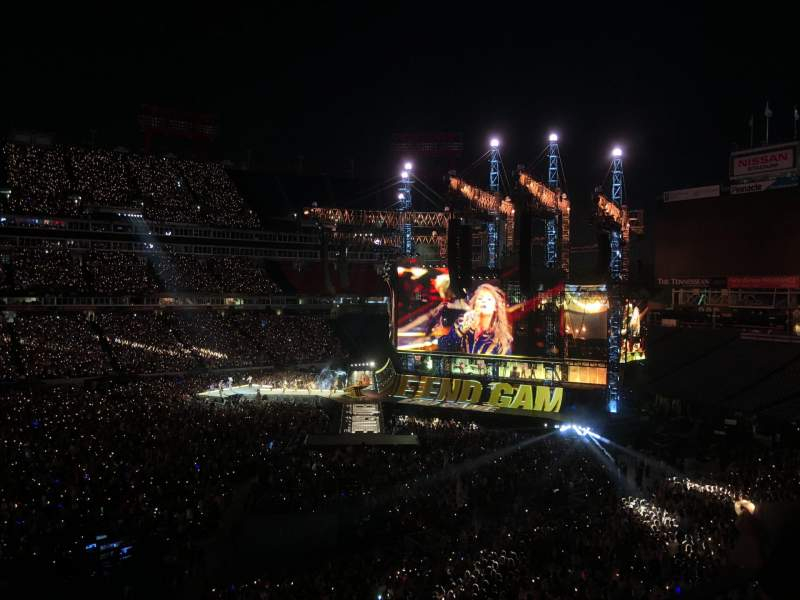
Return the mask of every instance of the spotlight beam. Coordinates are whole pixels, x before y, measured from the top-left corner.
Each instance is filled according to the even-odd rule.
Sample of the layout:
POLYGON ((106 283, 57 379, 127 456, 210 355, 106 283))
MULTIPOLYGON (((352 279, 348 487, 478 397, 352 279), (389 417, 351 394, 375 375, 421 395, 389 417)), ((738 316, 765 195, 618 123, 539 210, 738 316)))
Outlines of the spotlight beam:
POLYGON ((431 475, 424 475, 416 479, 400 483, 392 487, 381 494, 371 496, 370 505, 377 503, 387 503, 398 497, 407 497, 422 493, 428 488, 490 464, 495 460, 509 455, 517 451, 534 445, 555 435, 556 431, 552 431, 496 450, 482 456, 449 466, 431 475))

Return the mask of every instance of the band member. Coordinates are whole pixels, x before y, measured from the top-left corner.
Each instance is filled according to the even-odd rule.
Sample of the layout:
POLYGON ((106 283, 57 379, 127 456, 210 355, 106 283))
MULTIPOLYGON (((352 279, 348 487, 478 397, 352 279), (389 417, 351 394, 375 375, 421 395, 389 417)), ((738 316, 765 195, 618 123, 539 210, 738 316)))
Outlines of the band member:
POLYGON ((445 337, 449 346, 456 340, 460 351, 472 354, 511 354, 513 337, 507 315, 504 294, 500 289, 490 284, 481 284, 473 293, 469 302, 469 309, 459 318, 445 337))

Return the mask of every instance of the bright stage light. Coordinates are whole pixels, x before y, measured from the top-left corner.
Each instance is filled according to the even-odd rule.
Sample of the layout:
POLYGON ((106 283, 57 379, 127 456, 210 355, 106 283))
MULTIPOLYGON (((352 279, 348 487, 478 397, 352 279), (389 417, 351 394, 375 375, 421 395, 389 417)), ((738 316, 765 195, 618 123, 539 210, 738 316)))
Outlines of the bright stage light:
POLYGON ((500 143, 499 139, 497 138, 492 138, 490 142, 490 146, 493 148, 495 148, 499 147, 500 143))
POLYGON ((597 437, 596 433, 592 431, 591 427, 576 424, 568 423, 566 424, 556 425, 556 428, 563 434, 570 433, 568 432, 573 431, 581 437, 588 435, 592 437, 597 437))
POLYGON ((404 171, 401 172, 401 178, 406 179, 408 178, 408 172, 404 170, 404 171))
POLYGON ((404 165, 404 169, 407 171, 411 171, 413 167, 413 164, 410 162, 406 162, 404 165))
POLYGON ((558 134, 554 133, 551 133, 549 136, 549 141, 552 142, 557 142, 558 140, 558 134))
POLYGON ((398 199, 401 200, 405 199, 405 195, 403 193, 399 193, 398 195, 398 199))
POLYGON ((734 506, 737 516, 742 514, 742 512, 748 512, 749 514, 753 514, 757 508, 754 503, 746 499, 740 499, 734 502, 734 506))
POLYGON ((617 157, 621 157, 622 155, 622 149, 618 147, 615 147, 612 151, 612 156, 617 157))

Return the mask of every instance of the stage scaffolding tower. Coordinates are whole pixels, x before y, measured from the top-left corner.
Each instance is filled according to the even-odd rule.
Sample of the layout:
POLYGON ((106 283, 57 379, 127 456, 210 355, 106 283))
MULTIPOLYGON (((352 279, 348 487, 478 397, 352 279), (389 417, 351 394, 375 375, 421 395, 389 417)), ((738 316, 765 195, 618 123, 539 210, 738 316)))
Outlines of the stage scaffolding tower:
POLYGON ((398 211, 400 214, 398 221, 401 239, 401 255, 411 258, 414 254, 413 225, 408 215, 412 207, 412 191, 411 187, 412 175, 411 171, 413 167, 412 163, 406 162, 400 176, 400 184, 398 196, 398 211))
MULTIPOLYGON (((487 264, 488 268, 493 270, 499 268, 501 250, 499 230, 500 230, 500 216, 496 210, 492 210, 489 215, 490 219, 487 229, 488 235, 488 259, 487 264)), ((497 195, 500 193, 500 167, 499 140, 494 138, 490 141, 489 162, 490 167, 489 178, 489 191, 497 195)))
MULTIPOLYGON (((623 311, 622 284, 625 278, 622 255, 625 250, 622 246, 622 223, 617 227, 612 227, 610 231, 610 255, 608 297, 609 301, 608 318, 608 366, 607 373, 608 401, 607 408, 610 413, 618 413, 621 397, 620 364, 622 315, 623 311)), ((612 175, 611 201, 618 209, 622 210, 623 195, 623 179, 622 150, 615 147, 612 153, 612 163, 611 167, 612 175)))

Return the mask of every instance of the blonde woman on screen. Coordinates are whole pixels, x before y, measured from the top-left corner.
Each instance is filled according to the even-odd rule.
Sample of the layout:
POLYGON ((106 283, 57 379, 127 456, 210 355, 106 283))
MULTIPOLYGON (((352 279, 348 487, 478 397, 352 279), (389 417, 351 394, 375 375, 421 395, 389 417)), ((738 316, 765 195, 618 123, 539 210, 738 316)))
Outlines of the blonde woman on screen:
POLYGON ((453 337, 457 341, 462 352, 473 354, 511 354, 513 337, 507 315, 507 309, 504 294, 499 288, 487 283, 479 286, 472 295, 469 302, 469 308, 458 320, 447 337, 453 337))

